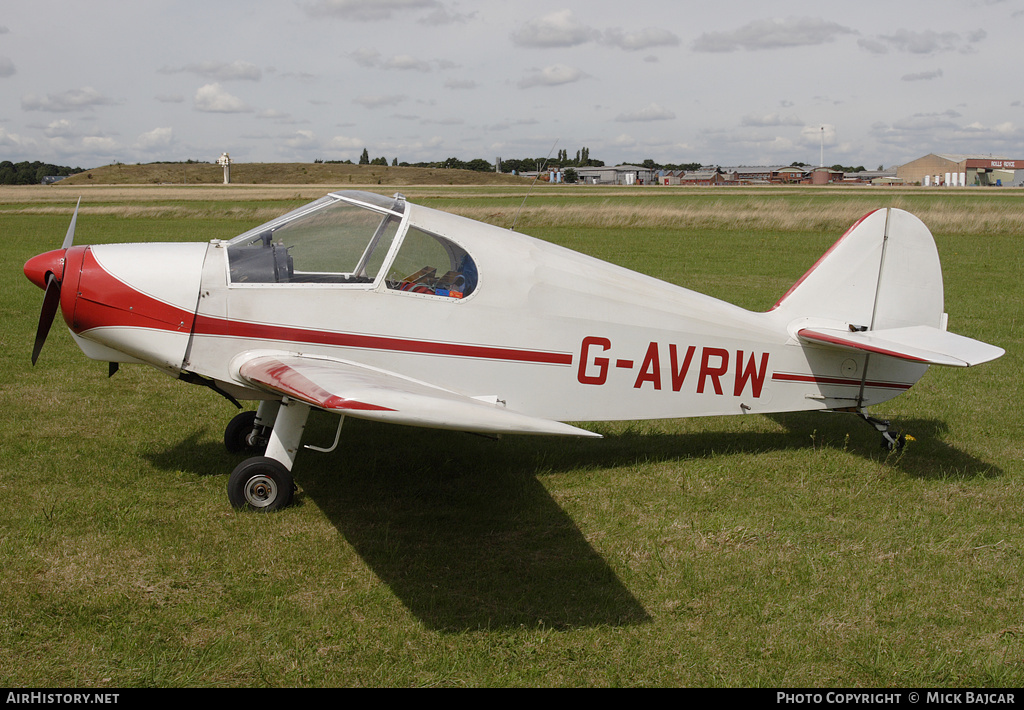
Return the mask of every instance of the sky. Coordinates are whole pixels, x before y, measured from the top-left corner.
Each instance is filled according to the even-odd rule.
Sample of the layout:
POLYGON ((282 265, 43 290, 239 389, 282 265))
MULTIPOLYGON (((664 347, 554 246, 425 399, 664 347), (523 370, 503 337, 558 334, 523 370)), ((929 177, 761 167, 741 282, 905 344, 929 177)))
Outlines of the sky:
POLYGON ((572 158, 581 147, 608 165, 643 161, 737 165, 834 164, 889 168, 931 153, 965 153, 1024 159, 1024 92, 1021 88, 1020 38, 1024 35, 1023 0, 750 1, 624 0, 84 0, 9 1, 0 6, 0 160, 45 162, 87 169, 113 163, 196 160, 213 162, 225 151, 237 162, 357 161, 362 153, 402 162, 539 157, 564 149, 572 158))

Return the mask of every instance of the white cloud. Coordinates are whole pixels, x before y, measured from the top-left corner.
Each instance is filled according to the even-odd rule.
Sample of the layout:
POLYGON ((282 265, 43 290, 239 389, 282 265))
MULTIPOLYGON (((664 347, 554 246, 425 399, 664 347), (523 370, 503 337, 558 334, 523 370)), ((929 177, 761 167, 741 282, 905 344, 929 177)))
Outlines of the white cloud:
POLYGON ((434 10, 430 16, 435 22, 439 21, 438 11, 443 9, 438 0, 315 0, 304 5, 303 9, 310 17, 362 21, 366 22, 392 19, 396 12, 400 14, 416 10, 434 10))
POLYGON ((405 95, 364 95, 354 98, 352 102, 369 109, 373 109, 398 105, 408 99, 405 95))
POLYGON ((603 39, 605 43, 627 51, 639 51, 661 46, 677 46, 681 43, 679 37, 667 29, 661 28, 648 28, 633 32, 625 32, 620 29, 612 29, 605 32, 603 39))
POLYGON ((941 69, 936 70, 906 74, 901 77, 901 81, 917 81, 937 79, 942 77, 943 73, 941 69))
POLYGON ((158 127, 139 136, 134 145, 135 149, 143 151, 157 150, 169 147, 173 141, 173 131, 171 127, 158 127))
POLYGON ((615 119, 616 122, 646 122, 676 119, 676 115, 671 111, 656 103, 651 103, 645 107, 638 109, 625 112, 619 115, 615 119))
POLYGON ((77 136, 77 132, 70 121, 64 119, 60 119, 52 122, 45 127, 44 134, 47 138, 73 138, 77 136))
POLYGON ((453 12, 443 6, 438 6, 419 20, 420 24, 431 26, 439 26, 465 23, 477 16, 477 12, 464 13, 453 12))
POLYGON ((122 102, 105 97, 92 87, 85 87, 81 89, 73 89, 57 94, 49 94, 45 96, 38 96, 34 94, 25 95, 22 99, 22 108, 26 111, 63 112, 89 111, 98 106, 109 106, 116 105, 122 102))
POLYGON ((973 45, 985 39, 987 33, 981 29, 970 33, 965 41, 959 33, 951 31, 939 32, 930 30, 918 31, 900 29, 891 33, 858 40, 859 47, 876 54, 885 54, 892 50, 912 54, 926 55, 954 51, 969 53, 974 51, 973 45))
MULTIPOLYGON (((431 72, 433 68, 431 62, 425 61, 408 54, 402 54, 385 57, 380 54, 376 49, 364 47, 351 52, 347 55, 360 66, 369 69, 373 68, 389 70, 431 72)), ((453 63, 440 61, 435 63, 449 69, 453 63)))
POLYGON ((693 44, 693 50, 700 52, 731 52, 739 50, 762 50, 820 45, 834 41, 839 35, 854 34, 855 31, 838 23, 818 18, 805 18, 769 19, 753 21, 734 31, 703 33, 693 44))
POLYGON ((407 70, 411 70, 423 72, 427 72, 431 71, 431 67, 429 63, 415 58, 409 55, 396 55, 383 62, 382 67, 386 69, 407 70))
POLYGON ((291 136, 285 139, 284 144, 289 148, 295 150, 307 150, 319 147, 319 142, 313 132, 308 130, 300 130, 291 136))
POLYGON ((262 71, 254 64, 245 61, 223 62, 208 61, 197 63, 191 63, 179 68, 164 68, 158 71, 163 74, 189 73, 217 81, 225 81, 242 80, 259 81, 262 77, 262 71))
POLYGON ((555 64, 533 72, 518 83, 519 88, 529 88, 539 86, 558 86, 576 82, 588 77, 586 73, 577 68, 561 64, 555 64))
POLYGON ((5 78, 13 76, 16 72, 16 68, 12 60, 8 57, 4 56, 0 56, 0 78, 5 78))
POLYGON ((370 68, 378 66, 380 62, 380 52, 374 49, 365 47, 360 47, 347 54, 359 65, 366 68, 370 68))
POLYGON ((525 47, 546 48, 572 47, 596 40, 601 36, 598 31, 576 21, 571 10, 562 10, 529 20, 511 34, 511 38, 514 44, 525 47))
POLYGON ((741 120, 741 125, 752 127, 802 126, 804 123, 797 118, 792 116, 783 116, 777 113, 771 113, 769 114, 747 114, 741 120))
POLYGON ((212 113, 246 113, 252 110, 239 98, 225 91, 219 83, 211 83, 203 86, 198 89, 193 99, 194 105, 197 111, 212 113))
POLYGON ((118 149, 118 144, 113 138, 101 136, 85 136, 82 140, 82 146, 87 152, 96 153, 109 153, 118 149))
POLYGON ((9 132, 0 125, 0 146, 11 150, 24 149, 31 149, 33 142, 20 135, 9 132))
POLYGON ((297 123, 291 114, 275 109, 266 109, 256 113, 256 118, 260 119, 269 120, 279 124, 297 123))

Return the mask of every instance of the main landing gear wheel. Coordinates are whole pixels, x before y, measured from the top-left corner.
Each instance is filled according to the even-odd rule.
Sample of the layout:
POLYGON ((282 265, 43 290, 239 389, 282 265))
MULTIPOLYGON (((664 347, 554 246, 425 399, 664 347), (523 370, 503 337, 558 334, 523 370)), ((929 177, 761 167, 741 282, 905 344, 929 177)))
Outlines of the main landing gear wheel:
POLYGON ((261 456, 245 460, 235 468, 230 476, 228 484, 228 498, 233 507, 240 510, 254 510, 264 512, 276 511, 287 506, 292 500, 294 485, 291 472, 276 460, 261 456))
POLYGON ((235 416, 229 423, 224 431, 224 444, 229 453, 246 453, 252 455, 261 455, 266 451, 269 434, 268 427, 257 427, 255 423, 257 416, 257 411, 244 411, 235 416))

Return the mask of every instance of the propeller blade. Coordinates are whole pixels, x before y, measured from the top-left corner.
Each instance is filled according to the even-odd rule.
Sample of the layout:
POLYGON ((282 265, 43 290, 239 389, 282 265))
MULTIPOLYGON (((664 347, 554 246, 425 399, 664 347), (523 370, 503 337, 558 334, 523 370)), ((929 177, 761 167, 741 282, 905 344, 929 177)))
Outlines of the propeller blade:
POLYGON ((60 304, 60 283, 52 273, 48 278, 32 354, 32 364, 35 365, 54 319, 60 304))
MULTIPOLYGON (((62 273, 59 277, 51 271, 47 277, 43 303, 40 315, 31 360, 35 366, 60 305, 61 283, 62 273)), ((61 248, 65 253, 73 244, 77 218, 82 197, 79 197, 74 213, 61 248)), ((42 255, 26 264, 26 275, 30 274, 29 266, 41 259, 45 260, 57 252, 50 252, 46 255, 42 255)))
POLYGON ((78 212, 81 200, 81 197, 79 197, 73 216, 61 248, 65 250, 72 246, 76 224, 78 212))

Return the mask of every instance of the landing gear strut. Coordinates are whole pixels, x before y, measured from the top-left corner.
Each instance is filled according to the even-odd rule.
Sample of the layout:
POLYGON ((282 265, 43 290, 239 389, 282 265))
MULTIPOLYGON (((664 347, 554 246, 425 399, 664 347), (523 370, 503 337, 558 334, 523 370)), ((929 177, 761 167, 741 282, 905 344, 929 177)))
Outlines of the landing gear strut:
POLYGON ((225 443, 229 450, 235 444, 239 451, 266 453, 245 460, 234 469, 228 481, 228 498, 234 508, 269 512, 283 508, 291 502, 295 488, 291 471, 310 409, 307 404, 286 398, 280 402, 263 402, 258 411, 240 414, 228 426, 225 433, 225 443))
POLYGON ((867 414, 866 410, 862 409, 857 412, 860 417, 869 424, 873 426, 882 436, 881 446, 888 451, 899 451, 903 449, 906 443, 906 435, 892 429, 890 421, 876 418, 867 414))

